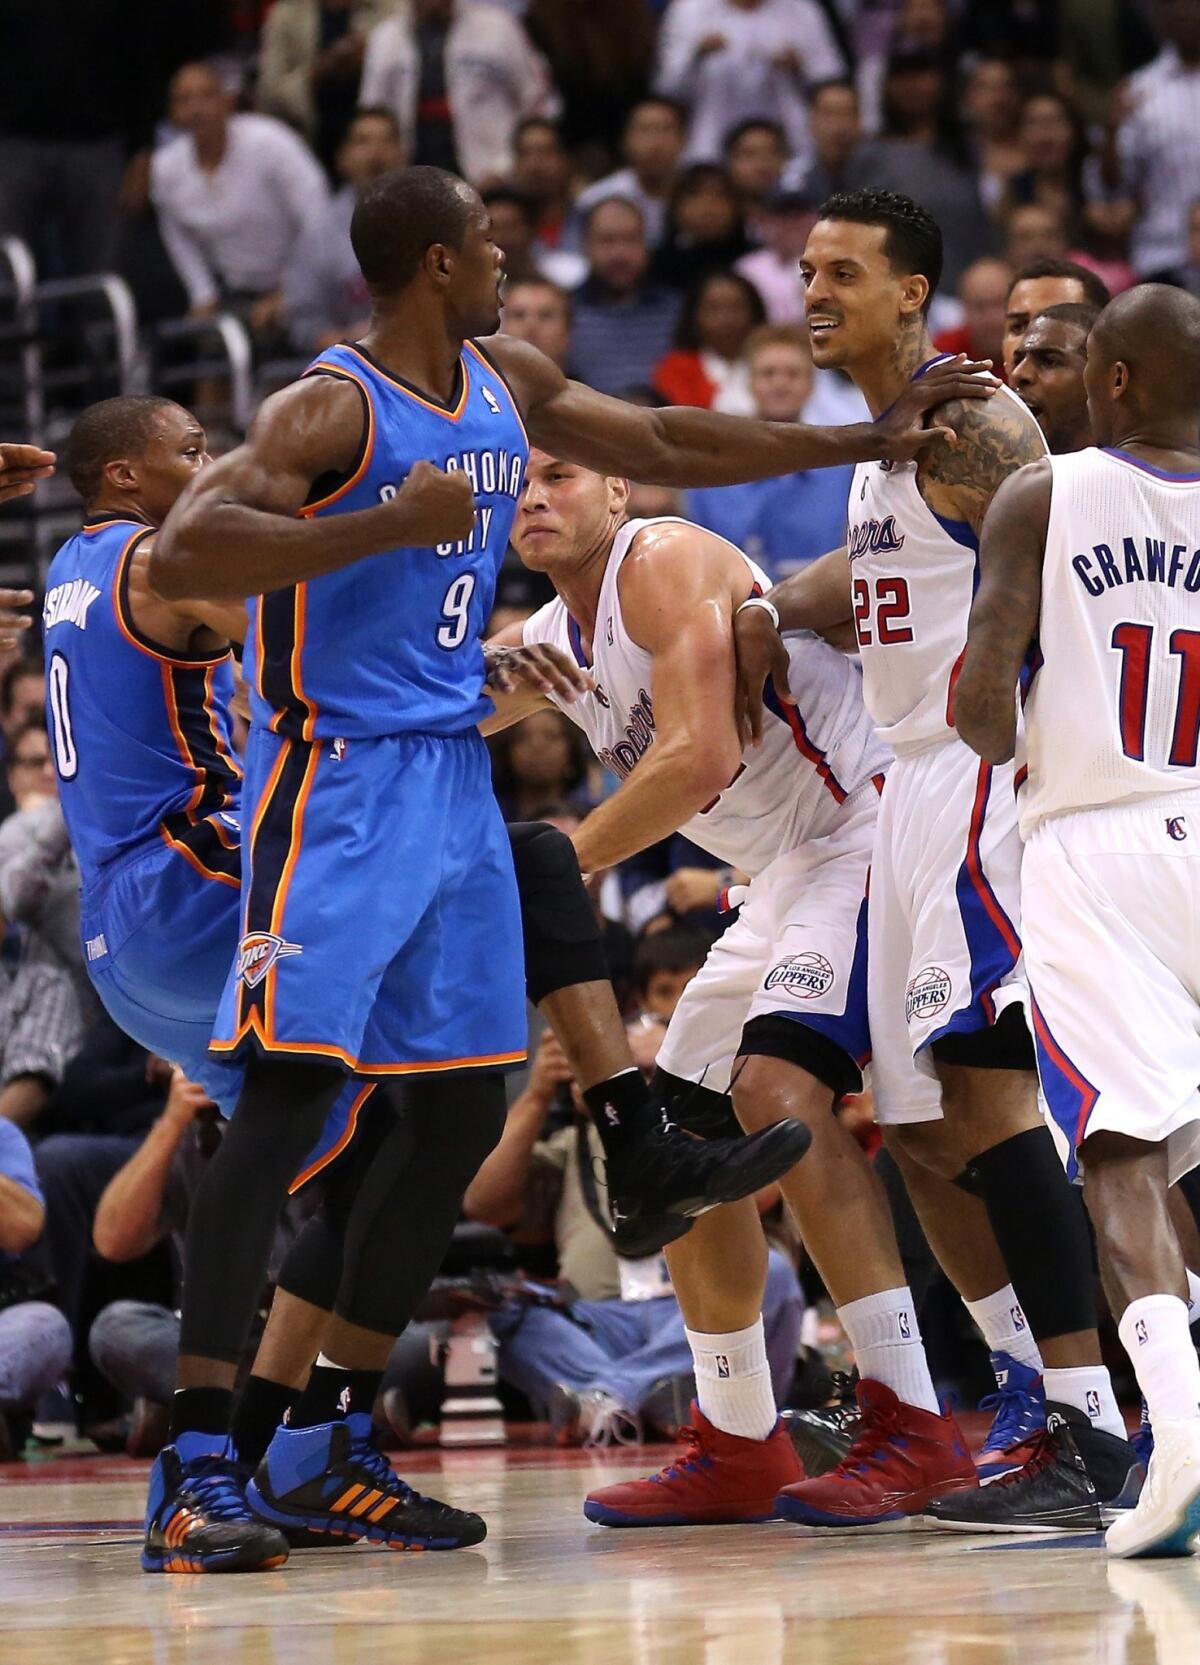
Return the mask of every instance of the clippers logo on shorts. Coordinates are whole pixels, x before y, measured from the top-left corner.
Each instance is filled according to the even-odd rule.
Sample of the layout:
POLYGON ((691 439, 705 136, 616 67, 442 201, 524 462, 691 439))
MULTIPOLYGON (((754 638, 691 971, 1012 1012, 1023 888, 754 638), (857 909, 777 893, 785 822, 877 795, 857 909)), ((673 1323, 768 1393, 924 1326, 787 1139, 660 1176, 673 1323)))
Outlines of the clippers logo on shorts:
POLYGON ((1148 1336, 1147 1327, 1145 1321, 1140 1319, 1135 1322, 1135 1335, 1139 1345, 1146 1345, 1148 1342, 1148 1336))
POLYGON ((1165 825, 1168 836, 1175 841, 1185 841, 1188 835, 1185 817, 1179 816, 1167 818, 1165 825))
POLYGON ((906 1311, 900 1311, 897 1315, 897 1320, 899 1333, 902 1339, 907 1341, 911 1339, 911 1327, 909 1315, 906 1311))
POLYGON ((807 951, 791 956, 773 967, 766 977, 764 986, 769 991, 778 988, 795 998, 802 1000, 815 999, 825 994, 833 984, 835 975, 832 965, 825 957, 814 951, 807 951))
POLYGON ((251 989, 257 987, 280 958, 303 953, 301 945, 290 943, 272 933, 256 932, 248 934, 241 939, 237 963, 237 976, 251 989))
POLYGON ((927 966, 917 973, 909 983, 906 992, 906 1020, 933 1016, 950 1002, 952 984, 950 976, 938 966, 927 966))

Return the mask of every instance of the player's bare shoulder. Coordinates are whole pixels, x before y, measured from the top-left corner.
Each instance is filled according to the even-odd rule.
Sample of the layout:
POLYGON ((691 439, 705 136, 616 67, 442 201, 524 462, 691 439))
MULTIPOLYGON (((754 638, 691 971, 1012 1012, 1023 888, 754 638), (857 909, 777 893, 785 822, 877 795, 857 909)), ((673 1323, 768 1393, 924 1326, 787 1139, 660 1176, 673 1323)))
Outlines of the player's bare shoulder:
POLYGON ((618 581, 623 604, 628 605, 632 597, 653 594, 673 598, 676 605, 707 598, 723 598, 730 594, 744 574, 747 593, 750 585, 749 568, 730 543, 694 523, 680 519, 660 519, 647 522, 633 536, 624 559, 618 581))
POLYGON ((938 442, 931 445, 918 464, 918 486, 927 505, 937 514, 968 522, 977 534, 994 494, 1004 480, 1026 464, 1045 458, 1045 442, 1034 418, 1017 398, 1001 393, 989 401, 952 401, 938 408, 935 419, 955 432, 957 443, 938 442))

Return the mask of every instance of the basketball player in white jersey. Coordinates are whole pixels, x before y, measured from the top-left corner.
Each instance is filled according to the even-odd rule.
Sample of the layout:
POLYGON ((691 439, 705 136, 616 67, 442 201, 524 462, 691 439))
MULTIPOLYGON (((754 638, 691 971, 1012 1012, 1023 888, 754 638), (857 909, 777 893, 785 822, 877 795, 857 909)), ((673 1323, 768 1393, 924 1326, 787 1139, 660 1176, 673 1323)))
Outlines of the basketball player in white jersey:
MULTIPOLYGON (((831 629, 853 616, 862 660, 866 703, 881 736, 897 752, 881 802, 869 897, 869 995, 876 1111, 934 1249, 987 1339, 1005 1397, 1016 1386, 1020 1404, 1010 1435, 998 1417, 992 1457, 1029 1460, 1038 1484, 989 1486, 994 1530, 1098 1526, 1098 1503, 1067 1433, 1058 1434, 1047 1464, 1041 1436, 1047 1400, 1076 1434, 1102 1502, 1120 1498, 1135 1464, 1099 1353, 1086 1225, 1038 1106, 1019 931, 1019 856, 1012 769, 981 764, 954 732, 952 698, 973 593, 979 528, 995 490, 1019 467, 1046 454, 1044 437, 1019 399, 1002 389, 984 410, 964 403, 940 407, 938 420, 954 430, 958 443, 931 445, 918 467, 858 467, 850 496, 848 549, 823 558, 770 594, 784 628, 831 629)), ((883 410, 934 361, 925 315, 941 269, 941 236, 932 218, 909 199, 884 191, 833 196, 823 207, 801 262, 814 362, 847 370, 874 409, 883 410)), ((853 1521, 879 1482, 854 1449, 834 1473, 791 1489, 790 1516, 853 1521)), ((780 651, 766 609, 755 603, 740 616, 741 696, 753 712, 764 669, 780 651)))
POLYGON ((1020 797, 1025 937, 1041 1078, 1048 1103, 1079 1158, 1112 1310, 1150 1410, 1156 1442, 1138 1507, 1109 1528, 1108 1550, 1118 1556, 1186 1554, 1200 1547, 1200 1365, 1189 1334, 1185 1263, 1168 1209, 1168 1186, 1200 1161, 1200 325, 1200 301, 1174 288, 1145 284, 1111 302, 1090 334, 1085 378, 1095 447, 1024 468, 1000 490, 985 523, 979 589, 955 708, 962 738, 992 764, 1008 763, 1017 743, 1016 692, 1032 649, 1036 666, 1024 707, 1028 771, 1020 797))
MULTIPOLYGON (((860 1148, 832 1113, 836 1096, 861 1086, 860 1065, 868 1049, 865 990, 865 887, 887 751, 876 739, 863 706, 858 674, 841 652, 809 634, 788 642, 792 705, 776 705, 765 716, 761 745, 743 748, 734 717, 733 614, 767 579, 739 550, 681 519, 627 520, 628 482, 532 452, 513 540, 526 565, 549 573, 559 595, 507 638, 554 645, 588 667, 596 690, 560 704, 622 784, 573 834, 584 871, 605 869, 676 830, 751 876, 739 913, 683 995, 660 1053, 658 1082, 673 1120, 704 1137, 799 1118, 812 1132, 810 1153, 780 1184, 856 1348, 866 1401, 903 1423, 908 1442, 891 1469, 892 1496, 873 1518, 918 1512, 937 1494, 977 1482, 975 1467, 950 1416, 939 1413, 883 1190, 860 1148)), ((777 1494, 804 1474, 775 1412, 760 1315, 767 1249, 752 1199, 706 1213, 667 1253, 694 1356, 698 1403, 688 1432, 689 1454, 652 1478, 600 1488, 586 1500, 587 1518, 612 1526, 678 1525, 766 1519, 775 1513, 777 1494)), ((546 702, 531 694, 511 715, 546 702)))

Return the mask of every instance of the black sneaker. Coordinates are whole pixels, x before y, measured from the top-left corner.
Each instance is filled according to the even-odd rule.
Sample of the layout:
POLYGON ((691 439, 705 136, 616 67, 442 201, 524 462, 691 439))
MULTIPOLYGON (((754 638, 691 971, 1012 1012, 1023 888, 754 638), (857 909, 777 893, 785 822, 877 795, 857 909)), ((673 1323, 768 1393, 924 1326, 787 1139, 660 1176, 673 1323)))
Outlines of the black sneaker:
POLYGON ((449 1550, 474 1545, 486 1538, 486 1525, 480 1517, 421 1495, 400 1479, 377 1446, 369 1414, 352 1412, 346 1419, 302 1429, 279 1427, 246 1493, 247 1503, 258 1517, 285 1531, 345 1535, 353 1539, 368 1539, 395 1549, 449 1550))
POLYGON ((981 1486, 933 1499, 925 1511, 926 1522, 941 1528, 962 1532, 1009 1534, 1027 1533, 1098 1532, 1103 1529, 1100 1501, 1067 1420, 1058 1408, 1048 1409, 1047 1426, 1025 1464, 981 1486))
POLYGON ((856 1369, 849 1373, 836 1370, 832 1375, 835 1403, 814 1409, 786 1410, 781 1413, 782 1420, 792 1444, 804 1467, 806 1478, 814 1479, 830 1471, 840 1463, 850 1449, 856 1436, 859 1414, 856 1392, 859 1374, 856 1369))
POLYGON ((151 1471, 141 1563, 144 1570, 153 1573, 219 1573, 261 1571, 283 1565, 287 1558, 289 1546, 281 1533, 254 1516, 246 1505, 245 1474, 227 1437, 185 1432, 159 1454, 151 1471))
POLYGON ((1049 1400, 1046 1413, 1058 1415, 1066 1424, 1095 1489, 1104 1514, 1132 1509, 1137 1503, 1145 1477, 1145 1466, 1133 1442, 1112 1435, 1094 1426, 1086 1415, 1076 1407, 1049 1400))
POLYGON ((742 1138, 696 1139, 669 1121, 606 1163, 616 1252, 630 1258, 648 1257, 687 1232, 696 1216, 724 1203, 734 1202, 778 1180, 802 1158, 811 1143, 811 1131, 801 1122, 789 1119, 742 1138))

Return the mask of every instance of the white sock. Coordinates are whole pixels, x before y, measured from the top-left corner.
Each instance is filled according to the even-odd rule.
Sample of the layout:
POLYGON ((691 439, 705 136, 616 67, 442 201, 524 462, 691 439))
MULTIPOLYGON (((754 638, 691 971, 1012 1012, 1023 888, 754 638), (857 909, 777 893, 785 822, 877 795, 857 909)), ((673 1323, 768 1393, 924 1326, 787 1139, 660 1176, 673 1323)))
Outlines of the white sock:
POLYGON ((1028 1322, 1010 1283, 990 1295, 975 1301, 963 1301, 992 1353, 1004 1352, 1029 1368, 1042 1371, 1043 1362, 1028 1322))
POLYGON ((1043 1372, 1043 1385, 1048 1400, 1068 1405, 1083 1412, 1095 1427, 1120 1439, 1128 1438, 1126 1428, 1116 1402, 1107 1368, 1098 1366, 1053 1369, 1047 1367, 1043 1372))
POLYGON ((1200 1363, 1191 1339, 1186 1303, 1174 1295, 1156 1294, 1135 1300, 1127 1307, 1118 1327, 1121 1342, 1130 1356, 1141 1391, 1147 1403, 1152 1422, 1200 1419, 1200 1363))
POLYGON ((751 1326, 736 1332, 708 1333, 684 1329, 693 1357, 698 1402, 701 1412, 715 1427, 727 1433, 759 1441, 767 1439, 774 1429, 778 1418, 767 1359, 762 1315, 751 1326))
POLYGON ((1188 1283, 1188 1317, 1189 1325, 1200 1324, 1200 1277, 1190 1269, 1185 1269, 1188 1283))
POLYGON ((930 1374, 910 1290, 904 1286, 860 1299, 838 1308, 838 1316, 850 1341, 861 1377, 880 1381, 893 1390, 903 1402, 920 1409, 941 1414, 930 1374))

